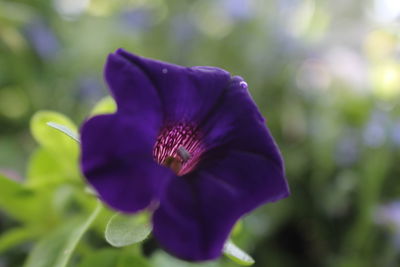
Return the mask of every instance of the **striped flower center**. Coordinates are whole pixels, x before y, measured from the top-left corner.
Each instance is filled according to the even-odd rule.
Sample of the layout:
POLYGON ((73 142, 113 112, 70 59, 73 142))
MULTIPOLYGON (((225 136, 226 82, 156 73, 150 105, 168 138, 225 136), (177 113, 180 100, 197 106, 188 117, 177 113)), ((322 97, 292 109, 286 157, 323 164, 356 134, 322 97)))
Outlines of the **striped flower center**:
POLYGON ((194 126, 189 124, 180 123, 173 125, 168 125, 161 130, 154 147, 153 155, 156 162, 172 169, 177 175, 182 176, 192 171, 200 159, 201 154, 204 150, 201 143, 201 137, 199 132, 194 126))

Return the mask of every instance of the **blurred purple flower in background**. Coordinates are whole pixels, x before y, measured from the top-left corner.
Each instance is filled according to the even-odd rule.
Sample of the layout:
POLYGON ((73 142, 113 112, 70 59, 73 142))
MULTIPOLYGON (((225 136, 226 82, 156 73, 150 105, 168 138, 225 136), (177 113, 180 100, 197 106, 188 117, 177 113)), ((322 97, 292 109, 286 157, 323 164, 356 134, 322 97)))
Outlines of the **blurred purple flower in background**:
POLYGON ((400 146, 400 121, 396 121, 398 122, 395 122, 391 130, 391 137, 392 141, 396 146, 400 146))
POLYGON ((92 105, 100 100, 104 95, 103 86, 99 79, 99 78, 94 75, 87 75, 89 76, 84 76, 78 79, 77 83, 77 91, 76 95, 78 99, 82 100, 91 105, 92 105))
POLYGON ((186 43, 194 39, 198 33, 199 33, 195 23, 194 22, 187 14, 177 14, 171 21, 171 33, 174 36, 173 40, 176 40, 182 47, 183 48, 189 44, 186 43))
POLYGON ((336 161, 338 165, 343 166, 350 166, 355 163, 356 163, 360 156, 360 150, 359 133, 354 129, 349 128, 344 130, 343 136, 339 139, 336 147, 335 156, 336 161))
POLYGON ((371 147, 378 147, 383 145, 386 141, 388 133, 388 129, 390 122, 389 118, 387 113, 378 111, 374 111, 376 112, 373 112, 370 120, 367 124, 364 130, 363 135, 364 140, 365 144, 371 147))
POLYGON ((135 8, 122 11, 120 15, 120 19, 123 29, 127 29, 125 30, 129 32, 139 33, 147 31, 155 24, 155 20, 156 20, 154 12, 152 9, 143 7, 144 8, 135 8))
POLYGON ((227 12, 230 16, 232 18, 235 20, 246 20, 251 19, 254 14, 253 6, 251 5, 255 3, 253 1, 233 0, 222 0, 217 3, 218 7, 216 8, 221 8, 227 12))
POLYGON ((105 78, 119 108, 115 114, 96 116, 84 123, 81 130, 82 150, 81 163, 83 172, 87 180, 95 189, 103 201, 116 210, 131 213, 147 208, 153 211, 153 232, 160 245, 170 253, 185 260, 198 261, 214 259, 221 255, 223 246, 237 220, 260 205, 286 197, 290 193, 284 175, 283 162, 278 149, 248 91, 246 82, 239 76, 233 77, 222 69, 211 67, 184 67, 136 56, 121 49, 109 56, 105 69, 105 78))
POLYGON ((59 42, 52 29, 44 22, 40 20, 35 20, 26 26, 25 30, 25 34, 27 38, 36 52, 41 58, 45 60, 49 60, 55 57, 59 51, 60 47, 59 42))
POLYGON ((1 168, 0 166, 0 175, 4 175, 12 180, 16 181, 21 182, 23 181, 23 177, 16 171, 12 169, 5 168, 1 168))
POLYGON ((389 227, 393 232, 394 233, 393 237, 393 241, 397 249, 400 249, 400 201, 398 200, 397 200, 378 207, 375 213, 375 218, 374 218, 376 223, 382 225, 389 227))
POLYGON ((400 232, 400 201, 395 201, 384 205, 380 206, 377 211, 376 222, 380 224, 392 225, 393 226, 400 232))

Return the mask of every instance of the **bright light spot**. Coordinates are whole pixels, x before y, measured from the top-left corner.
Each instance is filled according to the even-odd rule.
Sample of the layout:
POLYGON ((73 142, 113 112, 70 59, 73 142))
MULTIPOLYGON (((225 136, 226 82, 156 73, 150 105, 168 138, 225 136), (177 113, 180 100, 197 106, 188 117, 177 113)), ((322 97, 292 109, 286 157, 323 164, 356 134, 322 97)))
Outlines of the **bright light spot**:
POLYGON ((358 92, 362 93, 368 88, 366 80, 367 72, 366 62, 359 53, 355 50, 350 49, 346 47, 339 46, 333 48, 328 51, 325 57, 328 67, 335 78, 349 85, 354 90, 358 92))
POLYGON ((63 16, 68 19, 72 19, 81 14, 87 9, 90 3, 90 0, 54 0, 54 6, 57 11, 58 12, 63 16))
POLYGON ((374 69, 373 68, 372 75, 373 83, 375 92, 377 96, 385 99, 389 99, 399 94, 400 90, 400 67, 397 63, 391 62, 392 63, 387 63, 383 65, 380 65, 374 69))
POLYGON ((382 59, 386 57, 390 57, 396 50, 397 42, 395 34, 387 31, 381 30, 376 30, 369 33, 365 41, 364 46, 365 51, 370 58, 374 60, 378 60, 382 59))
POLYGON ((397 70, 393 69, 388 69, 387 71, 383 73, 382 81, 384 86, 389 86, 397 82, 398 80, 398 74, 397 70))
POLYGON ((375 0, 374 3, 374 14, 373 14, 376 19, 381 22, 391 22, 394 20, 399 19, 400 11, 400 1, 398 0, 375 0))

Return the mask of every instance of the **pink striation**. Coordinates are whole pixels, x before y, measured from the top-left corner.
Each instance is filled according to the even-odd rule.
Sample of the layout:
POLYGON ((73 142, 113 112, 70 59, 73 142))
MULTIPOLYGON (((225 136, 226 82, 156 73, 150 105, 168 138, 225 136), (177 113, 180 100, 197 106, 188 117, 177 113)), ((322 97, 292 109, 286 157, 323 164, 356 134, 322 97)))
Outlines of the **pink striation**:
POLYGON ((182 123, 171 125, 167 125, 161 130, 154 147, 153 155, 157 163, 167 166, 174 170, 179 176, 185 175, 194 169, 204 151, 201 141, 201 135, 198 129, 194 125, 182 123))

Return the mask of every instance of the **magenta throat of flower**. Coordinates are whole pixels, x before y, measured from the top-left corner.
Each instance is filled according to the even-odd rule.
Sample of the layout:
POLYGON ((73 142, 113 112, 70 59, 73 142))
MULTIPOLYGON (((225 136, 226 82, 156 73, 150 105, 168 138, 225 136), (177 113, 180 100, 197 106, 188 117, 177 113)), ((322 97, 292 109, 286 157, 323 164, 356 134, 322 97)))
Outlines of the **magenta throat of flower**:
POLYGON ((197 128, 193 125, 184 123, 179 123, 177 124, 170 124, 162 128, 155 144, 153 151, 153 156, 157 163, 170 168, 179 176, 185 175, 194 169, 199 161, 200 157, 204 150, 201 141, 201 135, 197 128))

